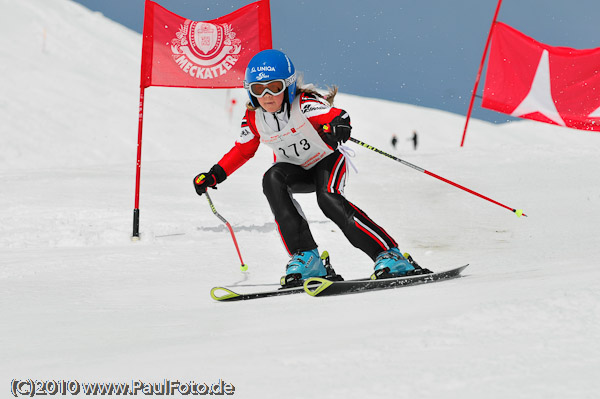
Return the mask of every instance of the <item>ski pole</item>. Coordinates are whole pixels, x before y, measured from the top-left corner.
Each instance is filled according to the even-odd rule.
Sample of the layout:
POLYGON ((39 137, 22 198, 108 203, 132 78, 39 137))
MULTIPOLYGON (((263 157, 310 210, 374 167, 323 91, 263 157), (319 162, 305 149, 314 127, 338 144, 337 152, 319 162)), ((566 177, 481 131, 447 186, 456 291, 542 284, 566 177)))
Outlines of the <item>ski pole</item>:
POLYGON ((479 197, 495 204, 511 211, 519 217, 523 216, 528 217, 524 212, 523 214, 523 209, 516 209, 512 208, 492 199, 454 182, 408 162, 385 152, 370 145, 354 138, 350 137, 349 140, 357 144, 394 160, 412 168, 418 171, 440 180, 479 197))
POLYGON ((210 207, 213 213, 225 224, 229 231, 233 240, 239 258, 241 263, 240 267, 241 271, 248 271, 248 266, 244 262, 242 258, 236 238, 233 230, 229 222, 223 217, 219 214, 214 205, 207 191, 206 190, 205 194, 210 207))

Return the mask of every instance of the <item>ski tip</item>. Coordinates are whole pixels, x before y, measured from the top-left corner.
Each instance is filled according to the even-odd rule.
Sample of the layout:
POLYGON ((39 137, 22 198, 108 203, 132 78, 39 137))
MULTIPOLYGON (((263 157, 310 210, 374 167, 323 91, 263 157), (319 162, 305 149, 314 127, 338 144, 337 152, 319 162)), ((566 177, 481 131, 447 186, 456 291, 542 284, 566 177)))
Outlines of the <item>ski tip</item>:
POLYGON ((323 278, 317 277, 307 279, 304 283, 304 291, 311 296, 316 296, 329 287, 332 283, 332 281, 323 278))
POLYGON ((213 299, 217 301, 221 301, 231 299, 237 297, 241 296, 240 295, 226 288, 222 287, 214 287, 213 289, 212 287, 210 294, 213 299), (225 293, 221 293, 221 292, 221 291, 225 293))

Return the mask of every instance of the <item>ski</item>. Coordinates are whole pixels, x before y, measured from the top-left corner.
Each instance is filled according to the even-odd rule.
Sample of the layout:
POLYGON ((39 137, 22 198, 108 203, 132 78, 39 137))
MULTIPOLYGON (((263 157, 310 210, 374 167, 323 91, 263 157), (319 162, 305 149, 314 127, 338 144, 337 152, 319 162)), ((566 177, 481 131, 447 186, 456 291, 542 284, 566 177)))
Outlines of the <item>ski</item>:
POLYGON ((300 284, 300 286, 288 288, 281 288, 270 290, 248 293, 238 293, 227 287, 216 287, 212 288, 210 293, 212 298, 217 301, 232 301, 249 300, 262 298, 295 294, 304 292, 304 286, 300 284))
POLYGON ((341 281, 332 281, 320 278, 310 278, 306 280, 303 287, 305 292, 314 297, 319 296, 330 296, 395 288, 407 286, 441 281, 459 277, 464 270, 469 264, 441 272, 391 278, 379 279, 374 280, 368 279, 364 279, 341 281))
POLYGON ((342 277, 336 273, 331 265, 328 252, 324 251, 321 256, 328 275, 324 277, 308 278, 302 285, 302 281, 287 280, 287 276, 282 277, 281 282, 282 286, 276 289, 246 293, 239 293, 228 287, 220 286, 212 288, 210 294, 215 301, 239 301, 294 294, 305 292, 312 296, 324 296, 345 294, 366 291, 386 289, 433 282, 458 277, 468 264, 451 270, 435 273, 423 268, 407 253, 403 255, 415 268, 416 273, 409 276, 390 278, 381 278, 386 272, 374 275, 370 278, 357 279, 344 281, 342 277), (374 279, 376 275, 380 279, 374 279))
POLYGON ((237 293, 226 287, 215 287, 211 289, 211 296, 214 300, 221 301, 234 301, 255 299, 293 294, 302 293, 304 290, 303 286, 299 286, 301 287, 285 288, 249 293, 237 293))

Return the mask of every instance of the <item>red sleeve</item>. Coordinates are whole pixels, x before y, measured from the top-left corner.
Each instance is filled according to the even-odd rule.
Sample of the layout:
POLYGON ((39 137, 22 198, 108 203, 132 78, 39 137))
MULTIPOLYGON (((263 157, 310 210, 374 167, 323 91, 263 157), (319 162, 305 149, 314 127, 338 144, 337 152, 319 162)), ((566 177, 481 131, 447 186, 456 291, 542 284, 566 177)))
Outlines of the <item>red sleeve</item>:
POLYGON ((224 170, 228 176, 244 164, 255 155, 256 152, 260 143, 260 136, 256 128, 255 121, 255 112, 253 111, 247 110, 241 125, 241 133, 233 148, 226 154, 222 158, 218 163, 224 170))

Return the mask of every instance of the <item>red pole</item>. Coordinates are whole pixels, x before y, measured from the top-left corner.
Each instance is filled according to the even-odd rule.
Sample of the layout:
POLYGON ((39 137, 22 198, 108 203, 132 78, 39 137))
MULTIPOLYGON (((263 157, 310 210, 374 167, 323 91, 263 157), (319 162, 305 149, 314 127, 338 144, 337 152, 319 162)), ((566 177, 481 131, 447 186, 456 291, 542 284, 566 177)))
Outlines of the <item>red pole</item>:
POLYGON ((237 253, 241 263, 240 267, 241 271, 248 271, 248 266, 244 262, 242 258, 241 254, 234 232, 230 224, 224 217, 219 214, 214 205, 207 190, 205 195, 213 213, 225 224, 229 231, 233 240, 237 253))
POLYGON ((140 72, 140 90, 139 113, 137 151, 136 172, 135 195, 133 226, 132 240, 139 240, 139 204, 140 186, 141 164, 142 138, 144 103, 144 94, 145 88, 151 86, 153 50, 154 5, 155 7, 155 2, 146 0, 145 3, 142 50, 140 72))
POLYGON ((135 195, 134 208, 133 227, 132 240, 139 240, 139 202, 140 184, 141 166, 142 136, 143 122, 144 100, 144 92, 145 88, 141 85, 140 90, 139 113, 138 132, 137 151, 136 172, 135 195))
POLYGON ((468 110, 462 138, 461 143, 461 147, 463 147, 465 139, 467 129, 470 118, 475 97, 480 79, 483 67, 487 54, 487 52, 497 18, 499 11, 501 6, 502 0, 498 0, 497 8, 496 9, 490 29, 485 46, 481 62, 478 71, 468 110))
POLYGON ((406 161, 389 154, 370 145, 352 137, 348 140, 351 141, 366 148, 399 162, 420 172, 435 178, 483 199, 509 210, 514 213, 519 217, 523 216, 527 217, 527 216, 522 209, 516 209, 508 206, 490 198, 452 181, 406 161))
POLYGON ((495 204, 506 209, 511 211, 519 216, 523 216, 527 217, 527 215, 522 212, 522 210, 515 209, 503 204, 488 197, 459 184, 449 180, 434 173, 430 172, 426 170, 423 170, 423 173, 456 187, 476 196, 495 204))

